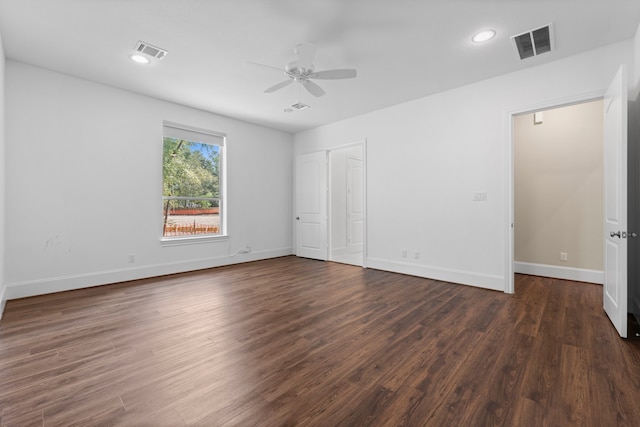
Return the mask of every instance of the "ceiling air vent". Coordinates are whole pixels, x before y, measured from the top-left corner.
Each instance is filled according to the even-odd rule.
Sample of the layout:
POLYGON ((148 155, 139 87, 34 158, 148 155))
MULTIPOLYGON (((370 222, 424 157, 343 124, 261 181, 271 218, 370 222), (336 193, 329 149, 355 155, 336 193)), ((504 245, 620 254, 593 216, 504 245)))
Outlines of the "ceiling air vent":
POLYGON ((140 41, 136 44, 134 51, 144 54, 156 59, 161 60, 165 57, 168 52, 166 50, 156 47, 144 42, 140 41))
POLYGON ((293 104, 290 106, 299 110, 303 110, 309 108, 310 108, 310 106, 299 102, 300 103, 293 104))
POLYGON ((542 54, 543 53, 551 51, 553 48, 553 30, 552 23, 548 25, 522 34, 511 37, 513 41, 518 54, 521 60, 542 54))

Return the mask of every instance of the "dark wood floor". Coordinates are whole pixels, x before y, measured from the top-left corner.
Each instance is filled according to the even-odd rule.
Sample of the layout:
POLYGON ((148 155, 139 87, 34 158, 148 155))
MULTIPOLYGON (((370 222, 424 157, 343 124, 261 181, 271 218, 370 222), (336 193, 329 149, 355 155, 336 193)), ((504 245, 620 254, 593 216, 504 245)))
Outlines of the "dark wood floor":
POLYGON ((640 426, 640 342, 620 340, 602 311, 602 286, 517 275, 515 295, 331 263, 289 257, 204 271, 18 300, 8 302, 0 327, 0 405, 2 426, 89 426, 100 425, 165 426, 197 425, 412 426, 640 426))

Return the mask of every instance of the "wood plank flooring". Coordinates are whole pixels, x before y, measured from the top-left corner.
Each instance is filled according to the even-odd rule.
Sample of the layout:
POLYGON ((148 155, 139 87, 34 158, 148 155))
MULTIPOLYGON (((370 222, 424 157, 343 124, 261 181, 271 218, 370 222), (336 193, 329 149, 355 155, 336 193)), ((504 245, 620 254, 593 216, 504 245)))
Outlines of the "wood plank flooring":
POLYGON ((640 426, 640 342, 619 339, 602 310, 602 286, 517 275, 515 295, 345 265, 286 257, 184 274, 9 301, 0 328, 0 426, 14 426, 524 426, 640 426))

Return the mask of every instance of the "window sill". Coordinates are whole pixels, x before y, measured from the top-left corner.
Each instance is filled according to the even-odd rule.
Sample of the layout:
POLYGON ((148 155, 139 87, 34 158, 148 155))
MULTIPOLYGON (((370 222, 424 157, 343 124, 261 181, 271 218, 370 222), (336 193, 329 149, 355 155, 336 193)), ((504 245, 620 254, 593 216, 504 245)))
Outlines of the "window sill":
POLYGON ((227 235, 216 235, 214 236, 198 236, 176 237, 164 237, 160 239, 161 246, 171 246, 186 245, 227 241, 230 237, 227 235))

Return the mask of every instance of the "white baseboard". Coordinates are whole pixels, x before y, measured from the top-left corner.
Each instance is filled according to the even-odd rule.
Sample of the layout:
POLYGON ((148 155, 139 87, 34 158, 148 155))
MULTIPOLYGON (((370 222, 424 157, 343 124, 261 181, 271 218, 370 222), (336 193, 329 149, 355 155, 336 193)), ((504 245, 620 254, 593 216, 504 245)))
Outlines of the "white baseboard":
POLYGON ((84 288, 140 279, 211 268, 216 267, 285 256, 292 254, 292 248, 282 248, 265 251, 257 251, 232 257, 209 258, 145 266, 134 268, 106 271, 70 276, 59 277, 28 281, 7 284, 6 295, 7 300, 14 299, 84 288))
POLYGON ((576 281, 600 284, 604 284, 604 275, 603 271, 548 265, 520 262, 514 262, 514 272, 516 273, 556 278, 566 280, 576 281))
POLYGON ((505 291, 506 279, 502 276, 458 270, 422 265, 391 261, 369 257, 366 261, 367 268, 371 268, 426 278, 483 288, 500 291, 505 291))

